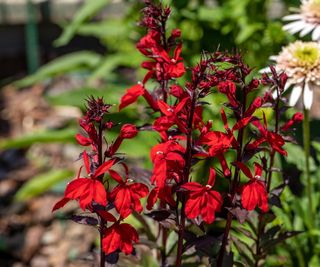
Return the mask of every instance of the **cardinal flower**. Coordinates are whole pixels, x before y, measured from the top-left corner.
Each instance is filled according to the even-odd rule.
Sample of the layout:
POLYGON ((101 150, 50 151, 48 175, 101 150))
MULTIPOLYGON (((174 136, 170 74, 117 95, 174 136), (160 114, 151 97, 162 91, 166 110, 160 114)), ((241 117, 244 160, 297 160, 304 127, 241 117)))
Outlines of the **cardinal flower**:
POLYGON ((180 187, 189 191, 185 207, 185 213, 188 218, 193 219, 199 216, 201 216, 204 222, 208 224, 212 223, 215 219, 215 213, 221 210, 221 207, 223 203, 222 197, 218 191, 211 190, 214 185, 216 174, 214 169, 210 168, 210 173, 208 183, 206 186, 202 186, 202 185, 196 182, 188 182, 180 187))
MULTIPOLYGON (((226 161, 224 155, 231 147, 232 149, 232 145, 235 141, 233 135, 229 133, 225 133, 218 131, 210 131, 201 136, 200 140, 200 144, 209 146, 208 147, 208 155, 212 157, 218 157, 219 160, 223 170, 224 175, 227 177, 230 175, 230 171, 226 161)), ((205 156, 205 154, 199 154, 199 156, 205 156)))
POLYGON ((157 104, 154 100, 152 96, 150 94, 144 87, 142 84, 139 83, 126 90, 128 91, 122 96, 119 107, 119 111, 120 110, 137 101, 137 100, 139 96, 143 96, 146 100, 151 108, 156 111, 157 110, 158 110, 157 104))
POLYGON ((296 112, 289 121, 284 124, 281 128, 282 131, 287 131, 295 124, 299 123, 304 120, 304 115, 300 112, 296 112))
POLYGON ((279 134, 275 132, 271 131, 268 130, 267 120, 266 119, 265 114, 263 114, 264 124, 263 126, 259 120, 256 120, 251 123, 256 127, 257 127, 260 133, 260 137, 258 139, 247 145, 247 149, 256 149, 263 143, 267 143, 271 149, 285 156, 287 156, 287 152, 283 149, 285 142, 282 136, 279 134))
POLYGON ((130 178, 123 181, 120 175, 116 172, 112 170, 109 170, 109 173, 113 179, 117 181, 119 185, 115 187, 112 191, 110 195, 110 199, 114 204, 116 209, 119 213, 122 218, 126 218, 131 214, 133 210, 139 212, 143 211, 143 207, 141 206, 140 199, 146 197, 149 191, 147 186, 141 183, 131 183, 133 182, 130 178))
POLYGON ((85 150, 83 153, 83 158, 85 166, 88 176, 88 178, 80 178, 80 170, 77 178, 70 182, 65 189, 64 198, 55 204, 53 211, 57 209, 62 208, 68 201, 72 200, 76 200, 79 202, 80 208, 84 210, 91 207, 93 201, 104 206, 107 204, 106 190, 103 184, 100 182, 99 177, 105 173, 115 164, 116 160, 112 159, 105 162, 92 173, 91 174, 90 168, 89 159, 85 150))
POLYGON ((283 48, 279 55, 270 57, 276 62, 276 71, 285 71, 288 77, 286 88, 293 87, 289 101, 289 105, 294 106, 302 94, 303 98, 303 104, 306 109, 310 109, 313 101, 314 90, 320 89, 320 42, 307 42, 297 41, 283 48))
POLYGON ((183 167, 185 162, 183 156, 182 156, 185 152, 185 148, 178 143, 174 140, 170 140, 163 143, 159 144, 153 147, 151 151, 151 159, 154 165, 153 171, 151 179, 151 183, 155 183, 160 189, 164 187, 167 180, 174 179, 178 180, 179 176, 177 174, 183 167))
POLYGON ((293 34, 300 32, 300 37, 303 37, 308 34, 312 32, 312 40, 320 41, 320 0, 301 0, 300 10, 294 14, 288 15, 283 18, 284 21, 288 21, 291 23, 286 24, 283 29, 293 34))
POLYGON ((248 183, 244 184, 242 188, 241 201, 242 205, 246 210, 250 211, 254 209, 258 206, 263 212, 268 212, 268 195, 266 189, 265 183, 262 181, 260 179, 262 172, 262 166, 257 163, 254 163, 254 176, 251 172, 247 166, 240 162, 236 162, 235 165, 241 169, 241 170, 250 180, 248 183))
POLYGON ((105 253, 107 255, 118 250, 119 249, 124 253, 127 255, 132 253, 133 251, 133 241, 134 243, 138 242, 139 238, 137 231, 129 224, 116 222, 110 227, 106 230, 103 236, 104 236, 102 242, 102 246, 105 253))

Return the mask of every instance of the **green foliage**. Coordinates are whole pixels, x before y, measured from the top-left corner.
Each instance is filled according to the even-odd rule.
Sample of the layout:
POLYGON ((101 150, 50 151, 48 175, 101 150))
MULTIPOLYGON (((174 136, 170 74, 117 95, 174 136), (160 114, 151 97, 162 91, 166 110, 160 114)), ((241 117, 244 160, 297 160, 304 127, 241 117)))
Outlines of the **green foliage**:
POLYGON ((73 171, 62 169, 60 170, 51 170, 45 173, 40 174, 34 177, 23 185, 17 192, 15 195, 15 200, 18 201, 25 201, 32 198, 37 196, 45 192, 60 182, 65 180, 69 178, 74 174, 73 171))
POLYGON ((65 45, 70 42, 70 41, 74 36, 81 25, 87 21, 92 18, 106 6, 110 1, 111 0, 99 0, 91 1, 87 0, 84 4, 79 10, 74 17, 72 21, 72 23, 66 24, 66 26, 63 33, 55 42, 56 45, 61 46, 65 45))
POLYGON ((8 149, 13 148, 25 148, 35 143, 50 143, 59 142, 63 143, 70 142, 74 142, 74 137, 76 133, 76 129, 64 129, 60 130, 47 130, 30 134, 27 134, 20 137, 14 138, 5 139, 1 141, 0 142, 0 150, 8 149))
POLYGON ((86 72, 96 67, 101 59, 101 56, 93 52, 87 51, 77 52, 71 53, 56 59, 40 68, 36 73, 16 82, 14 86, 21 87, 25 87, 30 86, 41 81, 47 80, 47 79, 73 72, 86 72))

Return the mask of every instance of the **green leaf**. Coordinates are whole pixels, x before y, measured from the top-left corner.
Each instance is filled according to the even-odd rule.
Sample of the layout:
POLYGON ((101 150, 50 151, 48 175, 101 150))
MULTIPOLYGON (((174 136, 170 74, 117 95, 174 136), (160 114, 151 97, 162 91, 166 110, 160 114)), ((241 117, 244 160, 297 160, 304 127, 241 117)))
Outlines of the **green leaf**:
POLYGON ((91 69, 97 66, 101 59, 101 56, 96 53, 88 51, 79 51, 81 52, 76 52, 65 55, 58 58, 52 61, 39 69, 36 73, 14 83, 18 88, 25 87, 29 86, 36 83, 65 73, 78 71, 83 70, 91 69))
MULTIPOLYGON (((294 144, 288 143, 284 146, 284 147, 288 154, 287 158, 286 158, 288 162, 295 165, 299 170, 304 171, 305 167, 305 161, 304 150, 299 146, 294 144)), ((309 158, 310 166, 310 171, 314 171, 316 170, 316 166, 313 158, 311 157, 309 158)))
POLYGON ((54 43, 57 46, 62 46, 67 44, 74 36, 80 26, 86 21, 92 18, 110 2, 110 0, 87 0, 82 7, 78 10, 73 19, 71 23, 67 24, 62 34, 54 43))
POLYGON ((76 129, 65 129, 61 130, 48 130, 25 135, 20 137, 8 139, 1 140, 0 143, 0 150, 3 150, 13 148, 23 148, 28 147, 33 144, 36 143, 44 143, 61 142, 65 143, 74 141, 75 139, 74 137, 76 133, 76 129))
POLYGON ((243 26, 236 38, 236 43, 239 44, 240 44, 246 41, 252 36, 253 36, 256 31, 263 29, 263 24, 259 23, 255 23, 257 24, 247 24, 243 26))
POLYGON ((61 170, 52 170, 46 173, 43 173, 38 175, 34 177, 23 185, 18 191, 14 197, 16 201, 24 201, 37 196, 45 192, 55 185, 62 181, 71 177, 74 175, 74 171, 63 169, 59 169, 61 170))

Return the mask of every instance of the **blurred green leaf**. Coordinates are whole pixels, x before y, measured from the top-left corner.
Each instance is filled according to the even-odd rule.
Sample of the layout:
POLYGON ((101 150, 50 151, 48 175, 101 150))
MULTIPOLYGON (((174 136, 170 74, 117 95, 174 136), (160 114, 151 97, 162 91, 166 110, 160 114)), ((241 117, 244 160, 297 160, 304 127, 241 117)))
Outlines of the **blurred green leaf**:
POLYGON ((250 38, 255 32, 262 29, 263 28, 263 24, 257 23, 253 24, 247 24, 243 27, 242 28, 237 36, 236 41, 236 43, 240 44, 244 42, 250 38))
MULTIPOLYGON (((288 154, 287 158, 286 158, 288 162, 295 165, 299 170, 303 171, 305 167, 305 161, 304 150, 299 146, 294 144, 288 143, 285 146, 286 151, 287 149, 288 154)), ((314 171, 316 170, 316 166, 313 158, 311 157, 309 158, 310 166, 310 171, 314 171)))
POLYGON ((56 76, 65 74, 69 72, 72 72, 91 69, 97 66, 101 59, 101 56, 96 53, 88 51, 79 51, 81 52, 76 52, 65 55, 58 58, 45 65, 39 69, 36 73, 14 83, 14 85, 20 88, 30 86, 36 83, 56 76))
POLYGON ((3 140, 0 141, 0 150, 8 149, 13 148, 24 148, 29 146, 35 143, 41 143, 64 142, 71 142, 75 140, 76 129, 64 129, 60 130, 48 130, 25 135, 20 137, 7 139, 3 140))
POLYGON ((159 266, 158 263, 154 257, 148 254, 143 254, 142 257, 142 267, 155 267, 159 266))
POLYGON ((104 97, 107 101, 107 102, 111 104, 119 102, 120 98, 125 86, 114 85, 110 85, 110 88, 101 90, 95 89, 96 88, 84 87, 79 89, 63 92, 57 95, 50 95, 46 96, 46 98, 50 104, 60 106, 73 106, 78 107, 82 109, 85 105, 85 101, 89 96, 98 97, 104 97))
POLYGON ((18 201, 24 201, 37 196, 45 192, 58 183, 62 181, 71 177, 74 173, 73 171, 64 169, 60 169, 62 170, 52 170, 46 173, 43 173, 38 175, 34 177, 23 185, 18 191, 15 195, 15 200, 18 201))
POLYGON ((110 1, 111 0, 87 0, 83 5, 77 12, 74 17, 71 23, 67 24, 61 36, 56 40, 54 44, 57 46, 62 46, 67 44, 74 36, 78 29, 81 24, 95 16, 98 12, 104 8, 110 1))

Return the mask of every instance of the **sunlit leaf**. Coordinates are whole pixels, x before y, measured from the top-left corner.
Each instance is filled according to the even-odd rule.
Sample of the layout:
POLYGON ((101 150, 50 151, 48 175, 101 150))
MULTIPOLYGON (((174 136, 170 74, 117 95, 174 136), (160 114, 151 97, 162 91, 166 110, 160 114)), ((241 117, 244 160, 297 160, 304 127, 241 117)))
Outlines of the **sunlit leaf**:
POLYGON ((74 175, 74 172, 70 170, 64 169, 57 170, 55 169, 50 171, 49 172, 40 174, 32 178, 21 187, 15 195, 15 200, 20 201, 24 201, 32 198, 44 193, 55 185, 62 181, 66 180, 74 175))
POLYGON ((0 150, 2 150, 12 148, 24 148, 29 146, 35 143, 47 143, 60 142, 65 143, 70 142, 74 142, 75 138, 74 137, 76 133, 76 129, 63 129, 61 130, 49 130, 38 132, 27 134, 23 136, 14 138, 5 139, 0 141, 0 150))

